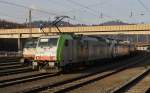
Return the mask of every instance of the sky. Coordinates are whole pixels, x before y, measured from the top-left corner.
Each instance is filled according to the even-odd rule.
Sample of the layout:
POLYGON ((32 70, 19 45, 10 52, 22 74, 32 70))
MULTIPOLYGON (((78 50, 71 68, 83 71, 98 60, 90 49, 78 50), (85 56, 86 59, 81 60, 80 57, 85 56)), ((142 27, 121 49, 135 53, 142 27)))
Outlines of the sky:
POLYGON ((84 24, 97 24, 109 21, 113 21, 118 20, 129 23, 150 23, 150 8, 149 3, 150 5, 150 0, 5 0, 0 0, 0 19, 4 19, 10 21, 21 23, 28 21, 29 12, 29 8, 32 8, 32 21, 39 20, 47 20, 45 21, 51 20, 55 20, 53 19, 57 16, 61 16, 63 15, 68 16, 73 19, 65 19, 63 20, 68 21, 74 24, 79 24, 77 23, 84 24), (14 5, 15 4, 25 6, 26 8, 14 5), (7 1, 8 2, 12 4, 6 4, 7 1), (3 2, 4 1, 5 1, 5 3, 3 2))

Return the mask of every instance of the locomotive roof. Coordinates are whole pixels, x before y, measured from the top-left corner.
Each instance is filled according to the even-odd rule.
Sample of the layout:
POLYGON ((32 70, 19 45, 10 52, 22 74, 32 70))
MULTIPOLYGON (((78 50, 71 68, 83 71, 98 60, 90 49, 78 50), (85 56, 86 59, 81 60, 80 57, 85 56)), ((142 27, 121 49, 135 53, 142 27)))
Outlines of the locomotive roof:
POLYGON ((90 36, 97 39, 100 41, 107 42, 108 42, 107 38, 102 37, 98 36, 90 36))
POLYGON ((87 36, 85 36, 81 39, 84 40, 95 41, 99 41, 97 40, 99 39, 91 37, 87 36))

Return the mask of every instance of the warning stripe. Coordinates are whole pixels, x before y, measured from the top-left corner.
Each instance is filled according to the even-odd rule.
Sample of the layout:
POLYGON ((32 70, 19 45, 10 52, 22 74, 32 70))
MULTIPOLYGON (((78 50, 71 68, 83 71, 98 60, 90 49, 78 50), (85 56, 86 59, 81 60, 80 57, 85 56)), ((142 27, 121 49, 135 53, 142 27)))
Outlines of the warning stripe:
POLYGON ((49 61, 55 61, 56 60, 55 56, 36 56, 35 59, 37 60, 41 60, 46 61, 44 60, 49 61))

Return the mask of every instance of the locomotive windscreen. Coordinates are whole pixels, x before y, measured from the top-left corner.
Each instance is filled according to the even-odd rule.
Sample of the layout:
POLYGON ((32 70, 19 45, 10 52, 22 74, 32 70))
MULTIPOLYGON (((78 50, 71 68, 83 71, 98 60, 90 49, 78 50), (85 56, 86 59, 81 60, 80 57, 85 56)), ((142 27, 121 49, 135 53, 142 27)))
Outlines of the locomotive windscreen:
POLYGON ((26 41, 24 48, 35 48, 36 47, 37 41, 28 41, 27 43, 26 41))
POLYGON ((38 47, 42 47, 55 46, 57 45, 58 38, 41 38, 39 41, 38 47))

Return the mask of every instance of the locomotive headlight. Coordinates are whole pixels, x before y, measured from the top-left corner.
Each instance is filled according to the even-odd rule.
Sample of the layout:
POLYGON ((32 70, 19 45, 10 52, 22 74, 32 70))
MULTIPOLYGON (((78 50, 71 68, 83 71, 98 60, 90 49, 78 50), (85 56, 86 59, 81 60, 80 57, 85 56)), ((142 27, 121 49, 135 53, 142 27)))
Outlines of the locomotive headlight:
POLYGON ((54 62, 50 62, 47 64, 51 67, 54 67, 55 65, 55 63, 54 62))
POLYGON ((35 56, 36 60, 40 57, 36 56, 36 58, 35 56))
POLYGON ((36 62, 31 63, 35 66, 39 65, 36 63, 38 62, 36 62))

